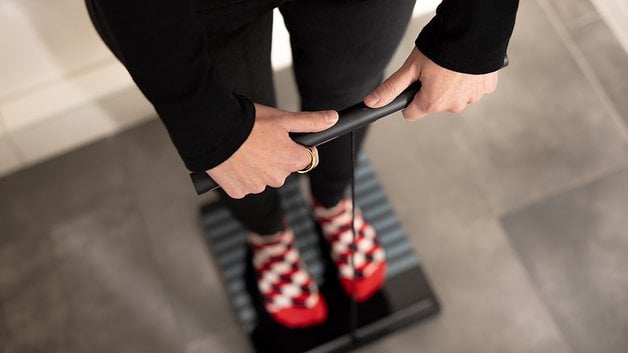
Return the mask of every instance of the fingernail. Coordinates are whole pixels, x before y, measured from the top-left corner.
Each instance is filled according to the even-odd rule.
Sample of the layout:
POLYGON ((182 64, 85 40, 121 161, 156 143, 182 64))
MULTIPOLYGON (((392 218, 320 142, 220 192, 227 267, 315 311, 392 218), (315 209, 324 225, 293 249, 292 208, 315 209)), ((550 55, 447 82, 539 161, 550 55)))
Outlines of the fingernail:
POLYGON ((333 123, 337 121, 338 119, 338 114, 334 111, 326 111, 324 115, 325 117, 325 121, 328 123, 333 123))

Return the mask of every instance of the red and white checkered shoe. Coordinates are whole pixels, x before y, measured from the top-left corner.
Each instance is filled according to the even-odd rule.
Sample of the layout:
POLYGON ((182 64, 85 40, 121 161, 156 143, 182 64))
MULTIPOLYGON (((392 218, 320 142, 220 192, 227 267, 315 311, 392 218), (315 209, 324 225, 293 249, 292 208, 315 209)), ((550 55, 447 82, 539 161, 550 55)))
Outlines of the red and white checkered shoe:
POLYGON ((330 245, 332 258, 337 267, 341 284, 347 293, 361 303, 366 300, 381 288, 385 280, 386 265, 384 249, 379 243, 375 231, 371 225, 365 221, 360 210, 356 208, 355 219, 356 245, 353 245, 351 226, 352 216, 351 201, 348 197, 332 208, 326 208, 316 202, 314 204, 314 217, 321 227, 324 235, 330 245), (354 271, 351 266, 351 257, 353 257, 354 271), (355 285, 351 282, 355 277, 355 285))
POLYGON ((251 234, 248 239, 253 253, 253 264, 257 274, 257 283, 267 311, 276 321, 289 328, 297 328, 315 325, 324 322, 327 316, 327 308, 323 297, 319 295, 318 287, 307 271, 294 242, 294 234, 289 228, 277 234, 270 236, 262 236, 255 234, 251 234))

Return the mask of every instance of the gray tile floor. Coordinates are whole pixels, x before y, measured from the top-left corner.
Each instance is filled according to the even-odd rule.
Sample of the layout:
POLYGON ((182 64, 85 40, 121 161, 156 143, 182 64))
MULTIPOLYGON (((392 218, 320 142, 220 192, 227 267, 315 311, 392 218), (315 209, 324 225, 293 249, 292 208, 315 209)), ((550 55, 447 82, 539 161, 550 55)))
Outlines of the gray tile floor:
MULTIPOLYGON (((365 147, 388 195, 417 250, 444 308, 439 316, 362 348, 361 352, 625 352, 628 345, 628 261, 624 255, 628 250, 628 128, 628 58, 588 0, 523 0, 510 52, 511 66, 501 74, 499 90, 458 117, 443 113, 409 125, 399 116, 377 122, 365 147)), ((213 196, 195 197, 183 167, 158 122, 154 121, 55 159, 0 179, 0 350, 4 352, 246 352, 251 350, 234 320, 214 266, 205 247, 198 221, 198 206, 213 196)), ((276 73, 281 106, 287 108, 297 107, 289 71, 276 73)), ((391 68, 402 62, 417 30, 426 22, 425 18, 415 20, 391 68)))

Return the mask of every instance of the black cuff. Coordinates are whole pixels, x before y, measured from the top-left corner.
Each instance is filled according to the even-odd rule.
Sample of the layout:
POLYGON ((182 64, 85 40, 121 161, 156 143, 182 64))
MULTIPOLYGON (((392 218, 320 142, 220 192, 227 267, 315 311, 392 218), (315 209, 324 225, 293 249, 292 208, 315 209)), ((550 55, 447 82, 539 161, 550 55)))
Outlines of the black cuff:
POLYGON ((485 54, 480 57, 468 57, 461 54, 446 50, 432 39, 428 31, 423 30, 416 39, 415 44, 418 50, 435 63, 444 68, 457 72, 469 74, 484 74, 496 71, 502 68, 507 61, 506 48, 501 49, 495 53, 489 53, 485 54))
POLYGON ((172 124, 168 131, 170 136, 186 167, 191 171, 206 171, 218 165, 231 156, 244 142, 249 136, 255 122, 255 108, 253 102, 242 96, 233 93, 230 98, 225 101, 223 107, 210 112, 214 116, 206 116, 202 117, 197 114, 189 119, 190 123, 182 124, 172 124))

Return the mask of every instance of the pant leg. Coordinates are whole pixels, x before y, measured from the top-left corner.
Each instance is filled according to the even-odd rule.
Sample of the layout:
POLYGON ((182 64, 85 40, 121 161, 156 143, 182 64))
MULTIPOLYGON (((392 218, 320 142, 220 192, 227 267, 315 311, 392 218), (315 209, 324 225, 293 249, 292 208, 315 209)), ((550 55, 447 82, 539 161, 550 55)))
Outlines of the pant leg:
MULTIPOLYGON (((241 94, 259 103, 271 106, 276 105, 270 56, 272 33, 272 10, 280 0, 260 0, 243 2, 239 0, 222 0, 220 1, 200 1, 196 3, 199 19, 205 27, 211 53, 215 57, 218 70, 231 90, 241 94)), ((282 229, 283 217, 276 189, 268 189, 261 194, 249 196, 241 200, 232 199, 223 192, 219 191, 222 200, 236 218, 248 228, 260 234, 272 234, 282 229)), ((99 10, 93 0, 85 0, 87 9, 93 24, 104 42, 120 61, 124 61, 105 23, 101 18, 99 10)))
MULTIPOLYGON (((270 56, 272 33, 272 12, 268 12, 252 23, 225 38, 220 38, 211 45, 220 72, 232 86, 231 89, 251 99, 255 102, 270 106, 276 105, 270 56)), ((263 193, 253 195, 249 195, 242 199, 231 199, 221 188, 219 192, 222 201, 231 212, 235 218, 250 230, 263 235, 273 234, 283 229, 283 215, 277 190, 273 188, 267 188, 263 193)))
MULTIPOLYGON (((301 98, 302 110, 341 109, 358 102, 382 81, 384 70, 397 47, 410 20, 415 0, 398 0, 392 1, 370 0, 363 1, 353 0, 310 0, 289 2, 280 8, 291 37, 295 77, 301 98)), ((319 147, 320 162, 318 167, 309 173, 311 182, 312 194, 317 201, 328 207, 335 205, 343 196, 351 174, 350 151, 350 136, 346 135, 319 147)), ((356 143, 360 144, 366 133, 364 129, 356 135, 356 143)))

